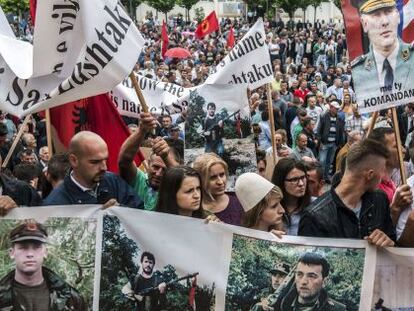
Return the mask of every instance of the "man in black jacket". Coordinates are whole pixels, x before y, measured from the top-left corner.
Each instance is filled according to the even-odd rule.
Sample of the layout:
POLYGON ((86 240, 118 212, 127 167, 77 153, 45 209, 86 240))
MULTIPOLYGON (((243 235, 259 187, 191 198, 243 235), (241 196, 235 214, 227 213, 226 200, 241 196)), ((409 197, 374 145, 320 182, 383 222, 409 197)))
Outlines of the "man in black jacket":
POLYGON ((366 139, 360 143, 355 144, 351 147, 346 160, 346 167, 343 178, 336 188, 332 188, 304 210, 300 221, 298 235, 305 236, 337 238, 344 238, 365 239, 376 246, 393 246, 396 238, 395 231, 390 215, 389 203, 384 192, 375 190, 385 169, 388 152, 382 145, 370 139, 366 139))

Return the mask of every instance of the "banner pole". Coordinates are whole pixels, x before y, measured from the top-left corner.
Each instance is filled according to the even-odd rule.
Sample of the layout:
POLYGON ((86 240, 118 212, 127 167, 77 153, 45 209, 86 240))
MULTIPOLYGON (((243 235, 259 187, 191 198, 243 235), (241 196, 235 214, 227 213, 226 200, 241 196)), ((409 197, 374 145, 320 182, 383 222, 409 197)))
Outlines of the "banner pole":
POLYGON ((271 85, 269 82, 267 85, 267 95, 268 103, 269 117, 271 133, 272 150, 273 160, 273 164, 276 165, 276 152, 275 133, 275 126, 274 119, 273 108, 271 92, 271 85))
POLYGON ((49 157, 51 158, 53 155, 52 134, 51 136, 51 124, 50 109, 46 109, 45 112, 46 130, 47 140, 47 144, 49 152, 49 157))
POLYGON ((18 143, 19 142, 24 130, 24 128, 27 124, 29 122, 31 114, 30 116, 30 114, 26 116, 22 124, 20 129, 17 134, 7 155, 2 164, 2 168, 5 168, 7 165, 18 143))
POLYGON ((379 115, 379 113, 380 112, 376 111, 372 114, 372 118, 370 123, 369 126, 368 131, 367 129, 366 137, 368 137, 370 133, 371 133, 374 128, 376 122, 379 115))
POLYGON ((141 88, 140 88, 136 77, 134 72, 133 70, 129 76, 131 80, 134 87, 136 93, 140 102, 142 109, 143 112, 147 113, 148 111, 148 106, 142 93, 141 88))
POLYGON ((402 184, 406 184, 406 178, 404 166, 402 150, 402 146, 401 142, 399 126, 398 121, 397 112, 395 107, 392 108, 392 114, 394 131, 395 137, 397 144, 398 157, 399 161, 401 180, 402 184))

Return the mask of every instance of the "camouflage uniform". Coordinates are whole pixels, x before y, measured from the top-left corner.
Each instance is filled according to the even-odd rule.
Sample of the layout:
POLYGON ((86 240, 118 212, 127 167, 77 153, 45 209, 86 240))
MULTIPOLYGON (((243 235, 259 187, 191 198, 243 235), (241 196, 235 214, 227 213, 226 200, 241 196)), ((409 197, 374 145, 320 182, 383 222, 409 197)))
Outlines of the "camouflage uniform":
MULTIPOLYGON (((60 277, 50 270, 44 267, 42 268, 43 276, 48 286, 50 293, 50 302, 49 311, 68 311, 70 310, 83 311, 88 309, 83 299, 77 291, 64 281, 60 277)), ((15 292, 13 289, 15 271, 13 270, 0 280, 0 311, 23 311, 27 309, 22 305, 17 301, 15 292)))

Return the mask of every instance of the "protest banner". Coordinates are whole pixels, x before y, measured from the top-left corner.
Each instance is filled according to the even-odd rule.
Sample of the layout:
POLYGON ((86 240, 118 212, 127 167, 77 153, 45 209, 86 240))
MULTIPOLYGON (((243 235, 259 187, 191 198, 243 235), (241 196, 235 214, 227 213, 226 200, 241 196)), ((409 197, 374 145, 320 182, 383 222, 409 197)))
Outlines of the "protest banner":
MULTIPOLYGON (((91 309, 94 291, 96 234, 98 226, 97 211, 99 207, 72 206, 68 209, 60 206, 55 208, 42 207, 36 208, 16 208, 8 216, 0 218, 0 269, 0 296, 1 308, 12 309, 17 307, 24 311, 24 300, 15 299, 16 292, 13 287, 15 283, 15 277, 20 276, 19 280, 20 284, 31 286, 33 284, 24 282, 35 282, 36 275, 40 275, 45 281, 46 286, 43 290, 49 291, 50 299, 47 300, 51 308, 56 310, 65 307, 69 309, 82 311, 91 309)), ((36 309, 40 306, 32 306, 36 309)))
MULTIPOLYGON (((0 33, 0 78, 2 82, 0 86, 0 105, 1 109, 17 116, 21 116, 82 98, 104 93, 110 90, 129 74, 133 67, 145 41, 132 21, 117 2, 112 0, 71 1, 70 4, 57 0, 39 1, 36 20, 34 45, 24 44, 13 38, 6 32, 0 33)), ((4 24, 0 29, 6 28, 4 24)))
POLYGON ((410 311, 414 310, 414 299, 412 292, 414 285, 414 253, 413 249, 403 248, 387 248, 385 249, 379 249, 377 253, 377 260, 375 281, 372 308, 380 309, 380 307, 385 308, 381 310, 404 311, 410 311))
POLYGON ((337 310, 369 310, 379 303, 393 310, 412 310, 414 303, 412 292, 414 254, 412 250, 394 248, 378 249, 361 240, 306 238, 290 236, 276 237, 271 233, 218 223, 205 223, 200 219, 118 207, 102 210, 97 206, 57 206, 51 207, 16 208, 0 220, 0 259, 3 264, 0 268, 0 298, 5 297, 7 287, 1 287, 12 279, 18 259, 10 249, 10 233, 21 224, 29 223, 28 231, 31 235, 43 227, 47 233, 47 244, 48 258, 40 264, 51 271, 88 303, 88 310, 135 310, 141 302, 163 304, 163 310, 260 310, 265 303, 278 309, 310 296, 317 297, 319 304, 327 304, 337 310), (301 277, 305 275, 314 274, 317 279, 312 286, 301 285, 301 277), (153 282, 142 284, 140 275, 148 274, 153 282), (310 259, 312 264, 305 264, 310 259))
POLYGON ((216 67, 204 83, 209 84, 245 84, 248 88, 253 89, 257 88, 267 83, 271 83, 273 79, 273 70, 268 49, 263 21, 260 17, 257 21, 235 46, 230 50, 228 54, 216 67))
POLYGON ((225 88, 231 89, 238 87, 229 85, 205 85, 204 88, 197 89, 192 92, 188 99, 187 117, 185 123, 185 145, 184 156, 186 165, 191 165, 198 156, 203 154, 212 152, 219 156, 227 163, 229 174, 227 182, 227 190, 230 191, 234 190, 235 180, 241 173, 256 171, 256 161, 254 137, 251 131, 248 103, 245 88, 225 93, 219 91, 225 88))
POLYGON ((346 0, 341 3, 346 26, 347 40, 351 54, 352 75, 359 109, 361 113, 372 112, 413 102, 414 96, 414 88, 412 83, 414 76, 414 57, 410 41, 404 41, 399 25, 411 20, 411 10, 398 10, 396 2, 392 1, 377 2, 370 0, 358 1, 346 0), (383 19, 387 19, 387 23, 383 23, 383 19), (356 14, 359 13, 359 19, 356 14))

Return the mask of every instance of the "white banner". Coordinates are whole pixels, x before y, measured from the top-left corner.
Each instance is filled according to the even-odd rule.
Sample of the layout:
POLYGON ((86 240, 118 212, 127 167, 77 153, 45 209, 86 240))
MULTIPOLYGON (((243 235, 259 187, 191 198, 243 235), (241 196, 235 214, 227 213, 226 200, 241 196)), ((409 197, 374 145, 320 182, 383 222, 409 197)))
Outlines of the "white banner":
POLYGON ((267 83, 273 82, 273 69, 270 58, 263 22, 260 17, 253 26, 233 48, 216 68, 216 72, 210 75, 205 82, 208 84, 245 84, 251 89, 257 88, 267 83))
POLYGON ((92 0, 84 1, 46 0, 38 2, 35 33, 34 46, 22 43, 2 32, 0 40, 0 109, 15 115, 20 116, 39 111, 82 98, 104 93, 110 90, 130 73, 140 53, 144 40, 133 22, 123 10, 116 0, 92 0), (33 58, 27 57, 22 60, 22 55, 29 55, 33 54, 33 58), (16 53, 17 45, 22 48, 16 53))
MULTIPOLYGON (((140 75, 136 75, 142 92, 150 111, 159 115, 165 114, 172 115, 180 113, 187 108, 192 93, 196 91, 199 94, 207 96, 213 101, 223 103, 224 106, 237 107, 243 109, 248 107, 246 85, 211 85, 203 84, 199 86, 191 88, 185 88, 176 84, 153 80, 140 75)), ((138 118, 142 109, 135 91, 128 76, 123 82, 115 87, 111 92, 112 99, 117 107, 120 114, 126 116, 138 118)))
POLYGON ((63 299, 50 301, 75 310, 87 310, 79 307, 79 301, 85 302, 90 310, 142 310, 142 305, 152 304, 167 310, 260 310, 264 302, 278 310, 284 310, 311 291, 320 304, 329 304, 335 310, 371 310, 382 299, 383 305, 394 310, 411 310, 414 305, 412 291, 413 249, 390 248, 378 250, 361 240, 305 238, 289 236, 278 239, 270 233, 222 224, 212 223, 207 224, 201 219, 116 207, 102 211, 99 206, 57 206, 53 207, 16 208, 5 217, 0 218, 0 278, 0 296, 3 307, 14 306, 13 295, 8 296, 8 291, 13 283, 16 266, 17 255, 11 250, 10 233, 22 224, 29 223, 28 230, 34 233, 42 225, 47 233, 44 256, 37 256, 38 263, 49 270, 46 280, 52 273, 64 288, 71 286, 70 296, 60 297, 58 290, 55 296, 63 299), (301 274, 312 274, 323 279, 306 286, 301 283, 301 274), (281 279, 271 278, 278 274, 281 279), (305 264, 310 259, 313 264, 305 264))

